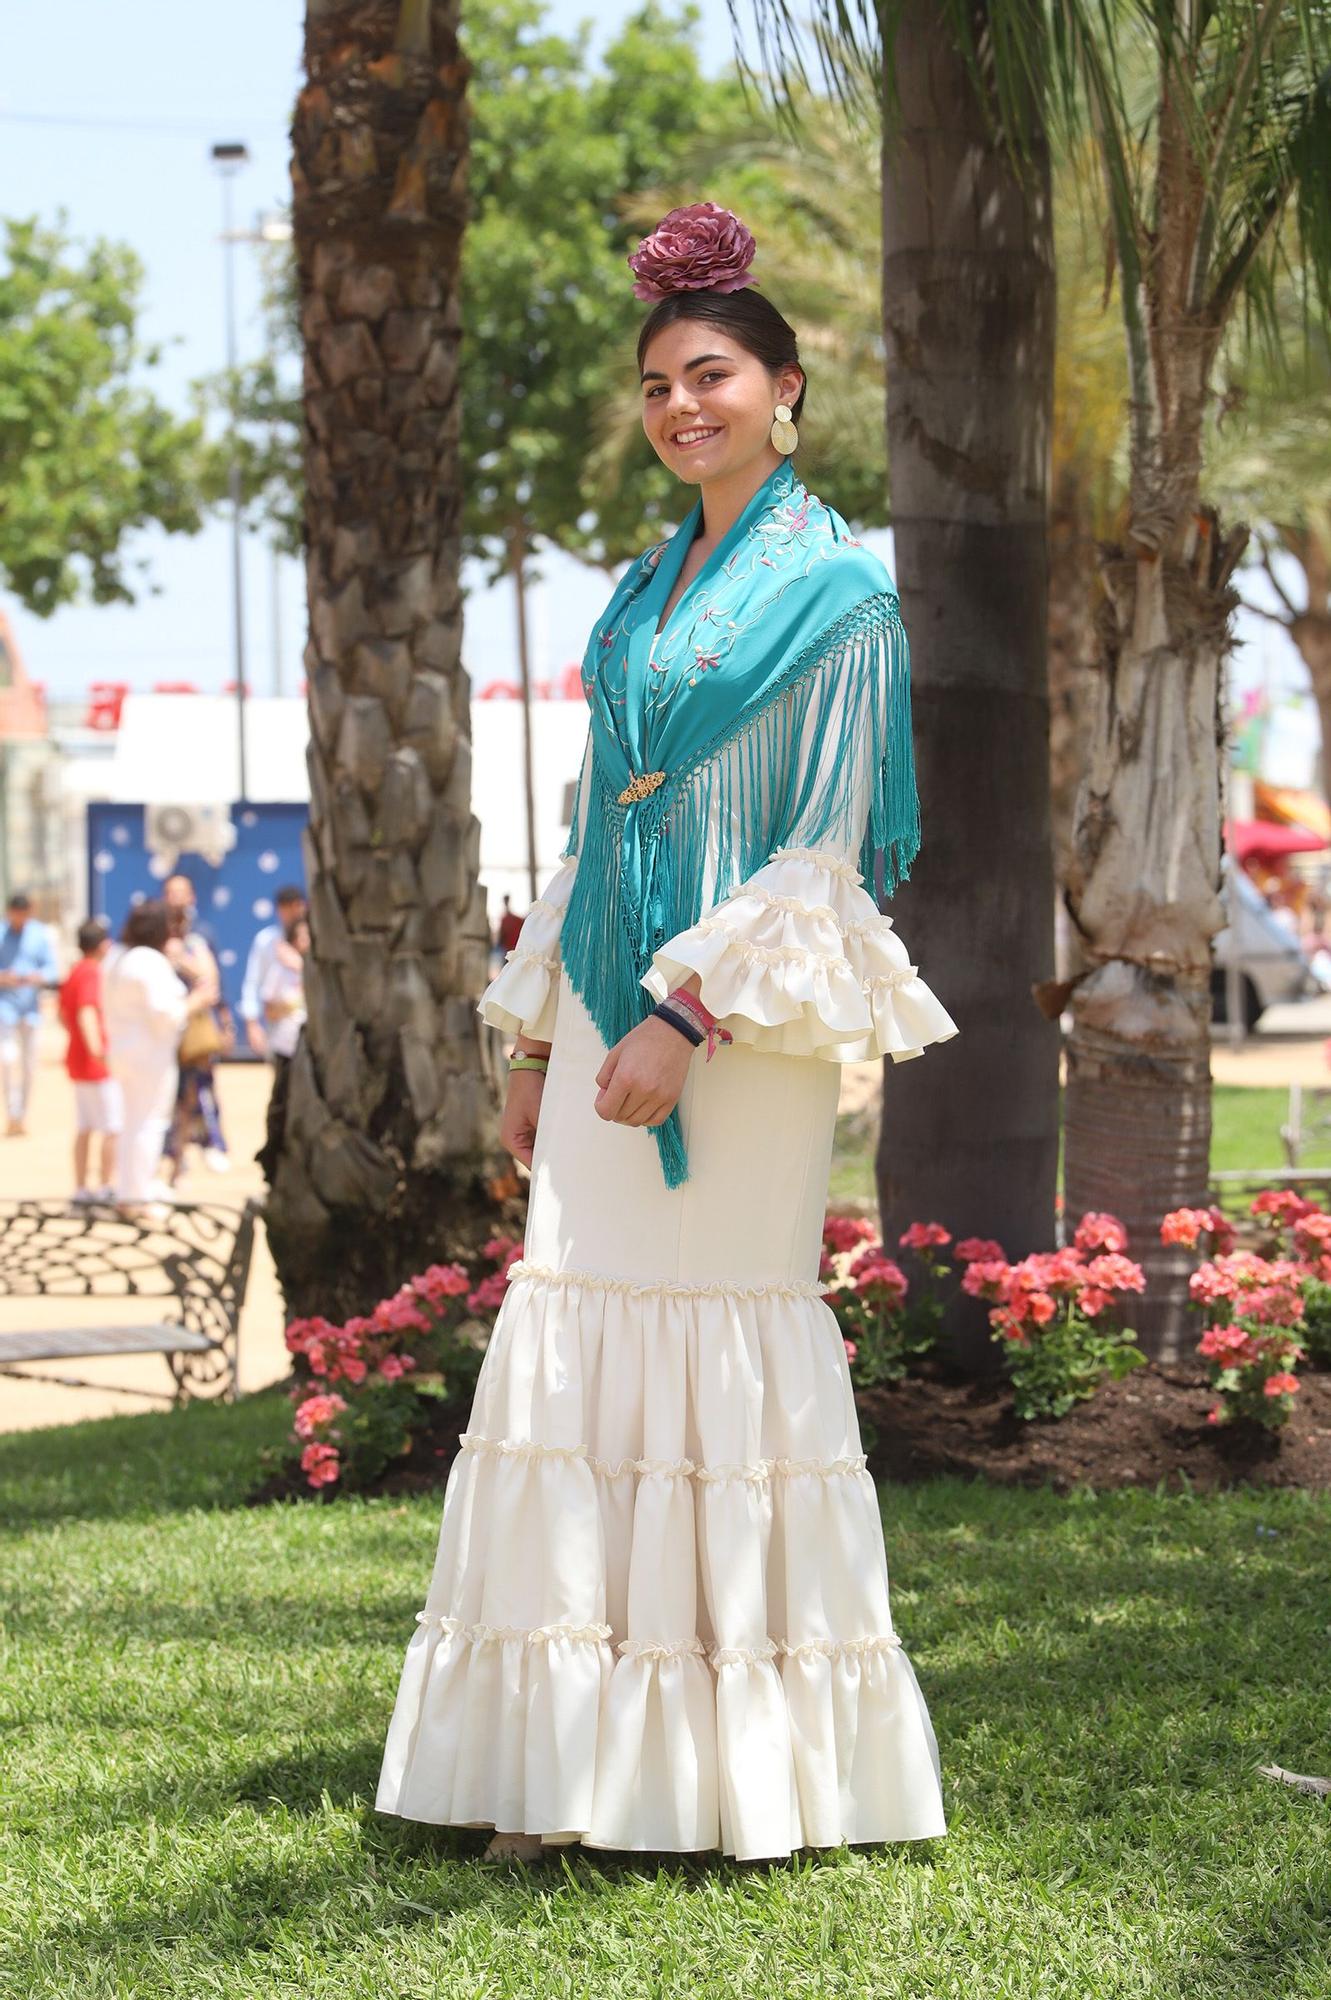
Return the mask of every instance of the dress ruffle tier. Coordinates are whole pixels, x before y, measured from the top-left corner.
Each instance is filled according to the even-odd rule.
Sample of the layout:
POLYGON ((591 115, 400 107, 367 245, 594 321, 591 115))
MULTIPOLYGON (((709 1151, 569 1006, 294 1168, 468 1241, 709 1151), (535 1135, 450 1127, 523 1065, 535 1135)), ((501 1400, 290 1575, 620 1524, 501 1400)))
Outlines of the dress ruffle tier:
POLYGON ((860 1445, 844 1345, 816 1283, 756 1286, 650 1284, 516 1264, 484 1362, 469 1429, 449 1478, 435 1572, 407 1657, 386 1747, 377 1808, 423 1821, 580 1836, 587 1845, 629 1850, 720 1850, 745 1860, 826 1845, 935 1837, 945 1832, 937 1743, 911 1663, 892 1625, 880 1513, 860 1445))

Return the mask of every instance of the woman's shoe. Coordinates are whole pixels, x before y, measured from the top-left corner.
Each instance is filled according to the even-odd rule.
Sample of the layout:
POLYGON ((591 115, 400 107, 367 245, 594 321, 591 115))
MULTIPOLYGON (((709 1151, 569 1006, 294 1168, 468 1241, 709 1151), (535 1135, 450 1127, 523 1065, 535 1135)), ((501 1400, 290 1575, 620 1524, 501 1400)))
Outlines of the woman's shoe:
POLYGON ((524 1833, 496 1832, 481 1858, 486 1862, 515 1860, 527 1865, 544 1859, 545 1850, 539 1836, 524 1833))

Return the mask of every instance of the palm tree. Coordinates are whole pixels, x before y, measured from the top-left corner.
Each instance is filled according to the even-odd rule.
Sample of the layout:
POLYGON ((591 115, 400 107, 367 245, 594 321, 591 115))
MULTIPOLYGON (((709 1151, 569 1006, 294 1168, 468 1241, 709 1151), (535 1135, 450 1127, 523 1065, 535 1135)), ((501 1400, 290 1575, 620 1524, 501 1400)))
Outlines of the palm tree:
MULTIPOLYGON (((910 882, 892 900, 905 938, 963 1030, 944 1058, 899 1065, 886 1061, 877 1177, 885 1241, 919 1217, 998 1239, 1013 1257, 1047 1243, 1054 1208, 1058 1147, 1058 1028, 1033 1001, 1031 984, 1051 967, 1054 948, 1047 670, 1047 532, 1054 314, 1050 171, 1038 80, 999 99, 989 22, 1003 19, 1000 5, 976 7, 976 46, 966 49, 940 0, 903 0, 880 16, 877 0, 823 0, 820 54, 827 76, 846 96, 876 95, 882 121, 882 320, 886 361, 889 488, 903 616, 911 637, 917 770, 926 831, 910 882)), ((793 10, 782 0, 755 0, 767 73, 781 86, 805 75, 793 10)), ((948 1337, 954 1357, 977 1372, 997 1365, 984 1311, 962 1299, 948 1337)))
MULTIPOLYGON (((922 65, 917 40, 932 31, 978 86, 978 96, 1019 139, 1040 112, 1082 122, 1093 135, 1118 279, 1128 370, 1129 488, 1124 535, 1098 555, 1104 600, 1087 769, 1078 795, 1066 903, 1089 968, 1047 1005, 1068 1004, 1065 1194, 1067 1213, 1109 1208, 1123 1218, 1149 1281, 1137 1322, 1147 1352, 1172 1359, 1186 1338, 1188 1254, 1158 1245, 1158 1220, 1168 1208, 1205 1203, 1210 1145, 1209 1002, 1211 939, 1226 919, 1220 896, 1222 674, 1244 528, 1226 532, 1202 496, 1203 443, 1218 348, 1241 299, 1269 296, 1272 264, 1295 232, 1323 308, 1331 291, 1331 178, 1323 171, 1331 136, 1331 12, 1318 0, 940 0, 931 8, 893 2, 884 11, 885 94, 906 100, 922 65)), ((969 469, 952 496, 933 406, 954 400, 971 415, 963 371, 1008 324, 971 322, 969 355, 917 317, 907 321, 924 376, 945 380, 948 394, 917 406, 912 419, 934 467, 934 511, 942 520, 975 509, 969 469)), ((983 833, 972 809, 964 845, 987 893, 993 846, 1012 842, 991 783, 970 792, 939 784, 936 766, 931 795, 984 799, 983 833)), ((856 30, 859 52, 879 48, 877 7, 864 0, 827 0, 818 15, 826 30, 856 30)), ((921 1100, 907 1145, 936 1144, 949 1171, 971 1139, 954 1118, 928 1131, 921 1100)), ((922 230, 932 245, 950 186, 934 176, 922 230)), ((950 79, 936 69, 923 76, 920 101, 951 106, 950 79)), ((994 200, 987 211, 1021 251, 1024 222, 994 200)), ((756 0, 768 22, 790 33, 785 0, 756 0)), ((1007 1096, 1008 1134, 1030 1129, 1023 1106, 1007 1096)), ((1017 824, 1029 837, 1044 812, 1024 799, 1017 824)), ((980 203, 964 204, 964 226, 984 227, 980 203)), ((980 593, 954 566, 951 587, 969 597, 980 593)), ((972 1203, 967 1226, 980 1226, 993 1201, 972 1203)), ((920 156, 936 164, 943 144, 924 136, 920 156)), ((898 436, 889 428, 895 516, 898 436)), ((889 336, 889 370, 910 355, 889 336)), ((943 879, 949 922, 960 885, 943 879)), ((1031 934, 1021 929, 1015 951, 1027 957, 1031 934)), ((941 737, 925 707, 927 745, 941 737)), ((981 1173, 996 1178, 994 1159, 980 1157, 981 1173)), ((904 1184, 918 1188, 908 1152, 904 1184)), ((1017 1164, 1010 1138, 1001 1165, 1017 1164)))
POLYGON ((1136 0, 1111 17, 1113 36, 1075 7, 1062 53, 1069 96, 1085 108, 1097 145, 1118 274, 1129 378, 1129 489, 1124 536, 1101 549, 1101 657, 1087 768, 1079 797, 1066 902, 1091 967, 1070 992, 1065 1164, 1068 1211, 1111 1209, 1123 1218, 1149 1282, 1137 1324, 1147 1350, 1169 1360, 1184 1350, 1190 1256, 1159 1245, 1158 1222, 1167 1209, 1206 1202, 1211 1131, 1210 1018, 1211 940, 1227 919, 1219 892, 1225 737, 1224 667, 1236 594, 1231 581, 1248 536, 1241 524, 1226 531, 1202 491, 1204 443, 1218 353, 1241 298, 1269 299, 1271 269, 1294 225, 1323 303, 1331 270, 1331 187, 1323 169, 1330 126, 1331 13, 1301 0, 1159 6, 1136 0), (1149 38, 1154 63, 1147 93, 1133 91, 1126 37, 1149 38))
POLYGON ((469 693, 460 658, 457 273, 466 210, 467 108, 455 0, 307 0, 304 82, 293 121, 293 213, 305 358, 304 488, 309 603, 310 825, 306 843, 314 950, 307 964, 308 1023, 290 1070, 285 1119, 268 1202, 268 1230, 289 1307, 341 1319, 494 1214, 495 1120, 473 1005, 486 976, 489 922, 477 881, 479 826, 470 809, 469 693))

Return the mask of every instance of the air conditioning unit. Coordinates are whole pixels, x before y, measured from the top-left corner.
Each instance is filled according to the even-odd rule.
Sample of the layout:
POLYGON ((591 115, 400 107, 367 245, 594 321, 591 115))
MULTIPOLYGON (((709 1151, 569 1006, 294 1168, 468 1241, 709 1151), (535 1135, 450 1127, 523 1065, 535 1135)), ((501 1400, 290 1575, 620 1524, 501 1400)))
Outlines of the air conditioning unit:
POLYGON ((202 805, 163 803, 145 807, 146 843, 151 852, 159 856, 171 867, 182 853, 197 854, 217 867, 235 845, 236 833, 228 808, 220 803, 202 805))

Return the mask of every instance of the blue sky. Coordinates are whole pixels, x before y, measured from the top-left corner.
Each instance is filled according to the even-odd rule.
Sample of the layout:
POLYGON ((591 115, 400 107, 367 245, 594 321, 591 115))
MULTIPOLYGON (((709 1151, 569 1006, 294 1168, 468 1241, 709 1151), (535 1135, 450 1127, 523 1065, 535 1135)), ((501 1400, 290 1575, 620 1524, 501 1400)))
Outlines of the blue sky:
MULTIPOLYGON (((132 244, 146 267, 142 331, 165 347, 159 393, 183 409, 190 381, 222 366, 224 336, 220 187, 208 153, 213 140, 241 139, 252 156, 236 187, 237 218, 244 225, 285 203, 288 186, 287 121, 299 76, 303 0, 233 0, 219 13, 167 0, 67 0, 57 7, 29 2, 7 10, 0 89, 0 184, 5 212, 53 218, 62 209, 77 236, 106 235, 132 244)), ((91 679, 125 680, 144 689, 159 680, 185 679, 216 689, 231 677, 230 530, 219 520, 196 538, 143 537, 137 547, 156 590, 132 607, 72 607, 43 622, 9 606, 29 670, 54 696, 79 694, 91 679)), ((271 692, 279 646, 286 692, 299 687, 304 636, 304 578, 299 565, 285 561, 276 572, 264 543, 251 537, 244 558, 249 680, 256 692, 271 692)), ((537 675, 578 657, 608 588, 604 575, 551 555, 531 610, 537 675)), ((477 680, 512 673, 514 634, 511 594, 504 587, 468 593, 465 657, 477 680)), ((1307 677, 1291 646, 1266 622, 1241 615, 1236 685, 1270 684, 1275 695, 1303 688, 1307 677)), ((549 0, 548 19, 562 31, 590 19, 597 50, 631 10, 628 0, 549 0)), ((1301 783, 1311 712, 1298 702, 1284 705, 1272 739, 1280 778, 1301 783)), ((258 352, 257 270, 253 251, 236 247, 242 357, 258 352)), ((731 58, 729 18, 723 0, 704 0, 699 49, 706 69, 722 68, 731 58)), ((871 538, 891 564, 890 539, 871 538)))
MULTIPOLYGON (((30 3, 6 10, 0 90, 0 178, 5 212, 53 218, 62 208, 76 236, 110 236, 132 244, 146 267, 142 331, 166 349, 156 377, 163 398, 184 409, 189 382, 222 366, 224 350, 221 191, 208 152, 214 140, 243 139, 252 156, 236 185, 236 217, 243 226, 287 201, 287 124, 300 72, 303 0, 231 0, 218 12, 165 0, 73 0, 44 7, 30 3)), ((187 679, 215 689, 231 677, 230 542, 227 524, 216 521, 198 538, 143 536, 136 545, 159 592, 129 607, 72 607, 43 622, 8 604, 30 673, 56 695, 80 693, 91 678, 122 679, 144 688, 158 680, 187 679)), ((538 672, 581 655, 586 630, 608 594, 606 577, 555 557, 533 607, 538 672)), ((251 538, 244 557, 249 680, 258 693, 273 689, 273 563, 263 542, 251 538)), ((469 595, 466 654, 488 677, 511 660, 514 637, 511 595, 502 588, 469 595)), ((304 636, 304 577, 298 563, 281 564, 277 591, 285 691, 299 687, 304 636)), ((546 17, 561 31, 591 20, 597 49, 632 10, 625 0, 551 0, 546 17)), ((241 357, 259 351, 256 253, 236 246, 241 357)), ((720 69, 732 53, 725 6, 710 0, 698 31, 706 68, 720 69)))

